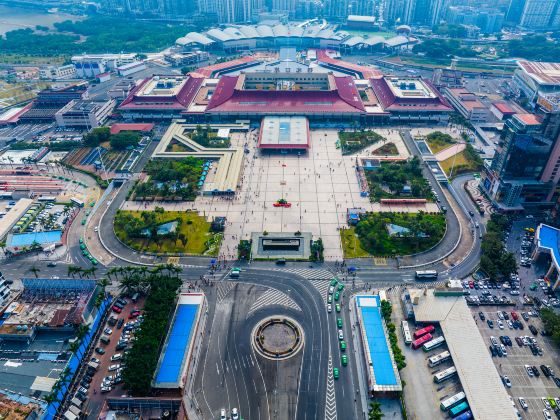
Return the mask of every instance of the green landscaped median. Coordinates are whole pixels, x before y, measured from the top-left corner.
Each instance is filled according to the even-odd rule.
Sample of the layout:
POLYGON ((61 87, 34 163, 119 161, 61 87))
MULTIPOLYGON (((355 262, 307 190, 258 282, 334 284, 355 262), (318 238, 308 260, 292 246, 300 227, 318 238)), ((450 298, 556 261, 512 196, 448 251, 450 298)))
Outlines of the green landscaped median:
POLYGON ((164 211, 159 207, 154 211, 118 211, 114 221, 114 227, 117 237, 128 246, 139 251, 166 254, 173 254, 177 253, 198 255, 217 256, 218 254, 223 234, 211 232, 211 224, 203 217, 194 212, 164 211), (176 226, 173 231, 166 233, 161 232, 162 225, 173 222, 177 222, 176 226))
POLYGON ((428 214, 420 211, 419 213, 369 213, 361 218, 356 227, 341 230, 341 238, 344 256, 346 258, 355 258, 371 256, 387 257, 409 255, 425 251, 437 244, 444 236, 446 229, 445 215, 439 214, 428 214))

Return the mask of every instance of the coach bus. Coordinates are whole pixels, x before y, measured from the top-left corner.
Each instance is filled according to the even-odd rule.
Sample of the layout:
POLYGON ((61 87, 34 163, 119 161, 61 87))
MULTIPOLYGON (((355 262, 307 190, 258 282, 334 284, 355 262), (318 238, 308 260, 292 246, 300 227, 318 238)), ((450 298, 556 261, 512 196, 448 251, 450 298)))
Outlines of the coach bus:
POLYGON ((434 270, 426 270, 422 271, 416 271, 415 274, 416 279, 421 280, 428 280, 437 279, 438 275, 438 272, 434 270))
POLYGON ((440 409, 443 411, 447 411, 448 410, 452 407, 462 402, 466 399, 466 396, 464 392, 460 392, 442 401, 440 405, 440 409))
POLYGON ((428 333, 432 333, 435 331, 435 327, 433 325, 429 325, 425 327, 414 332, 414 336, 413 334, 414 339, 420 338, 422 336, 428 333))
POLYGON ((433 356, 428 359, 428 364, 430 368, 432 368, 442 363, 443 363, 451 358, 451 355, 449 351, 445 351, 433 356))
POLYGON ((473 416, 471 411, 469 410, 453 418, 453 420, 469 420, 473 419, 473 416))
POLYGON ((435 383, 440 383, 456 375, 457 371, 455 367, 453 366, 451 367, 446 369, 438 373, 433 376, 433 379, 435 383))
POLYGON ((469 409, 469 404, 465 401, 448 410, 449 411, 449 415, 453 418, 457 417, 460 414, 464 412, 469 409))
POLYGON ((440 336, 440 337, 435 338, 430 341, 425 343, 422 348, 424 352, 427 352, 432 350, 444 344, 446 342, 445 341, 444 337, 440 336))
POLYGON ((403 320, 401 324, 401 329, 403 336, 404 341, 406 345, 410 345, 412 342, 412 336, 409 329, 408 322, 403 320))
POLYGON ((71 196, 70 201, 78 207, 84 207, 84 203, 83 201, 76 198, 76 197, 72 197, 71 196))
POLYGON ((416 350, 417 349, 424 345, 424 344, 432 339, 432 335, 428 333, 421 337, 413 341, 411 345, 412 349, 416 350))

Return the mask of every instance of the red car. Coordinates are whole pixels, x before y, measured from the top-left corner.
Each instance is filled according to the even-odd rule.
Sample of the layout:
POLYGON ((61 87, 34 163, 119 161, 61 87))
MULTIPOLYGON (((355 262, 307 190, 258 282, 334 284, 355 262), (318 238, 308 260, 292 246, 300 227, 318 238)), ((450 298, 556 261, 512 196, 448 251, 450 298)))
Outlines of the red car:
POLYGON ((514 311, 511 311, 511 315, 513 319, 514 320, 518 320, 519 318, 518 314, 514 311))
POLYGON ((282 207, 289 208, 291 207, 291 203, 284 203, 276 202, 272 205, 275 207, 282 207))
POLYGON ((122 312, 122 309, 116 306, 114 306, 113 305, 112 310, 115 312, 119 314, 122 312))
POLYGON ((135 310, 131 312, 128 318, 131 319, 138 317, 141 313, 140 311, 136 310, 135 310))
POLYGON ((473 281, 469 281, 469 288, 473 289, 474 287, 474 283, 473 281))

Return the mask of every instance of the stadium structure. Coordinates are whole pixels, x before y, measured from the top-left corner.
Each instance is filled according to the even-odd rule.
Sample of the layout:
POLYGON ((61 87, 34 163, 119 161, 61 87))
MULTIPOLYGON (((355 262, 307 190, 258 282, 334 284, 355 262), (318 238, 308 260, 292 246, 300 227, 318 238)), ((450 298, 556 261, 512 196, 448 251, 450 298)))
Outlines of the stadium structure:
POLYGON ((227 52, 242 51, 252 51, 259 49, 278 48, 288 46, 300 48, 325 48, 341 50, 349 53, 385 49, 397 49, 406 48, 417 43, 418 39, 410 35, 410 31, 400 30, 396 36, 389 38, 374 35, 370 37, 354 35, 344 31, 339 31, 335 25, 330 25, 325 22, 304 22, 299 24, 253 25, 229 25, 223 28, 213 28, 205 32, 191 32, 176 40, 176 45, 185 50, 199 49, 214 50, 222 50, 227 52))
POLYGON ((181 118, 189 122, 234 122, 242 119, 258 123, 266 116, 304 116, 312 123, 340 123, 389 124, 393 119, 402 122, 446 122, 452 107, 430 82, 418 77, 386 77, 376 68, 347 62, 336 58, 338 54, 331 50, 307 50, 304 57, 315 57, 311 61, 298 54, 296 48, 281 48, 278 54, 248 56, 202 68, 185 76, 156 76, 144 80, 133 89, 119 108, 125 119, 164 119, 181 118))

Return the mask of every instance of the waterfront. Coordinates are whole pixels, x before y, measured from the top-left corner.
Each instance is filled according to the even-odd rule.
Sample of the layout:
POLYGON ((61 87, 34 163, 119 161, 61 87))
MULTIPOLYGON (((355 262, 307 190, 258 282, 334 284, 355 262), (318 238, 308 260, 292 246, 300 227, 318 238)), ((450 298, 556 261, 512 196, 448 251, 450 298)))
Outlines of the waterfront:
POLYGON ((79 20, 83 17, 62 13, 50 13, 44 10, 38 9, 32 9, 0 5, 0 36, 10 31, 18 29, 33 28, 38 25, 52 27, 54 23, 69 20, 79 20))

